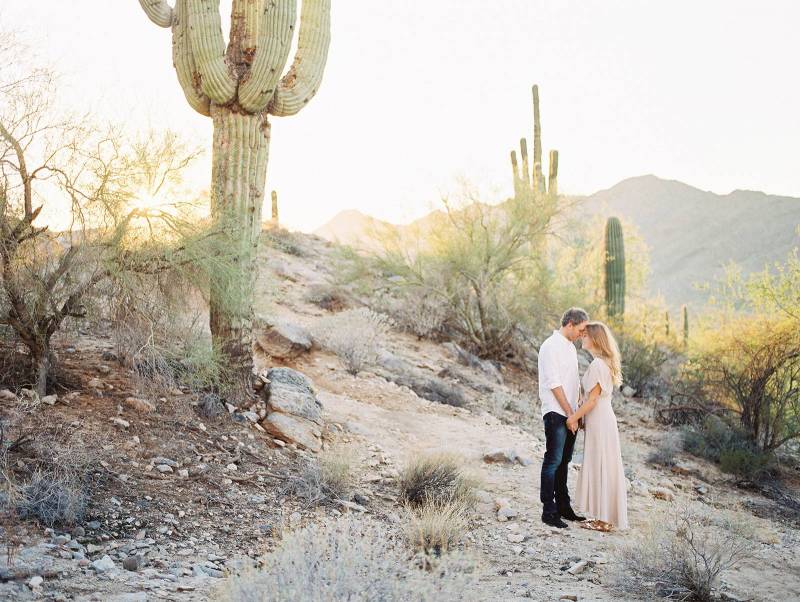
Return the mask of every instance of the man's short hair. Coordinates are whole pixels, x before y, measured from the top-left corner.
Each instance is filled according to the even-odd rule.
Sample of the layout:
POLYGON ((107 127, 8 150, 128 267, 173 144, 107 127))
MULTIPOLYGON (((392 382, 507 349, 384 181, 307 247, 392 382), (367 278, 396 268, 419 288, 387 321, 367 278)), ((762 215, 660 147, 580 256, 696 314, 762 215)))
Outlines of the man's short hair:
POLYGON ((567 310, 563 315, 561 321, 562 328, 570 324, 577 325, 588 321, 589 317, 586 311, 581 308, 573 307, 567 310))

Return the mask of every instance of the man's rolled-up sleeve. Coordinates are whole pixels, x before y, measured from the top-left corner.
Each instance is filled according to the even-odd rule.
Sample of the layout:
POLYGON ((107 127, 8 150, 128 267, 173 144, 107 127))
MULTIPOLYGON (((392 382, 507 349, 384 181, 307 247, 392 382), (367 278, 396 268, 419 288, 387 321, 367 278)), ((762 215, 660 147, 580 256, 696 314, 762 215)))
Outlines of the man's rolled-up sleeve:
POLYGON ((546 388, 551 390, 563 385, 559 374, 556 355, 553 351, 548 349, 544 353, 540 353, 540 369, 539 376, 541 384, 546 388))

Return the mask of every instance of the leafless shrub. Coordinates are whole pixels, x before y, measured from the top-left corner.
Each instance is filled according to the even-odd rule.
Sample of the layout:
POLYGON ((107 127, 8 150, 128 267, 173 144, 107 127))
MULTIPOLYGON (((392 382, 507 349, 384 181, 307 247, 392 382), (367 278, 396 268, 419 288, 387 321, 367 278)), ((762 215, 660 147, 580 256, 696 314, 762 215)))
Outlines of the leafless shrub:
POLYGON ((333 284, 318 284, 312 286, 306 298, 310 302, 328 311, 335 312, 339 312, 350 307, 353 301, 350 295, 343 287, 333 284))
POLYGON ((367 308, 359 308, 338 313, 321 319, 312 330, 312 335, 314 339, 320 346, 333 352, 341 358, 350 374, 356 375, 370 363, 375 362, 379 350, 388 333, 389 323, 386 317, 367 308))
POLYGON ((417 508, 408 510, 408 523, 406 527, 406 536, 410 545, 416 550, 429 554, 439 555, 447 551, 458 542, 466 530, 468 523, 467 519, 469 506, 464 500, 457 500, 452 502, 444 502, 430 501, 417 508))
POLYGON ((721 525, 712 521, 708 514, 700 510, 684 507, 676 510, 671 522, 665 526, 664 521, 652 524, 648 529, 632 536, 617 552, 617 565, 613 585, 618 591, 647 598, 658 597, 680 600, 711 601, 721 573, 733 568, 750 554, 751 543, 741 522, 726 521, 721 525))
POLYGON ((352 460, 350 456, 342 452, 324 454, 317 460, 310 461, 303 467, 298 475, 290 477, 287 490, 303 499, 310 505, 316 505, 334 502, 336 500, 349 500, 352 494, 353 485, 352 474, 352 460))
POLYGON ((683 434, 679 431, 669 431, 663 435, 657 444, 656 448, 652 450, 648 458, 648 462, 654 464, 667 467, 671 467, 675 465, 677 461, 677 455, 683 450, 683 434))
POLYGON ((263 568, 229 580, 220 592, 222 599, 239 602, 292 602, 300 600, 307 602, 369 602, 377 600, 404 602, 440 602, 444 600, 480 600, 472 567, 459 559, 432 560, 429 564, 430 570, 424 571, 415 566, 402 542, 383 526, 374 522, 357 522, 347 519, 340 519, 332 524, 308 527, 287 536, 277 551, 265 557, 263 568))
POLYGON ((403 502, 415 507, 420 507, 431 504, 438 505, 450 503, 462 503, 470 506, 474 501, 475 482, 464 474, 461 461, 454 455, 442 453, 428 455, 415 457, 406 466, 399 476, 400 497, 403 502))

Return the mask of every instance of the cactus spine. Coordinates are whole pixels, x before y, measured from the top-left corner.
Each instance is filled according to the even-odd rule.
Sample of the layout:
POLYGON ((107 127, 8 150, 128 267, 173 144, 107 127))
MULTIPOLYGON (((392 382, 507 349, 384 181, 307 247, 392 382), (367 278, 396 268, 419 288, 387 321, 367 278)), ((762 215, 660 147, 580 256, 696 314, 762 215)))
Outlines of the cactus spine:
POLYGON ((683 343, 684 347, 688 347, 689 331, 689 322, 688 307, 684 304, 681 309, 682 313, 683 329, 683 343))
POLYGON ((624 244, 622 226, 620 220, 614 216, 607 219, 605 231, 605 292, 607 313, 608 317, 623 317, 625 308, 625 295, 626 289, 624 244))
POLYGON ((538 86, 534 85, 532 89, 534 126, 533 135, 533 150, 532 165, 529 159, 527 141, 524 137, 520 139, 520 164, 515 150, 510 153, 511 159, 515 198, 523 197, 532 198, 537 194, 544 194, 555 200, 558 194, 558 150, 551 150, 549 156, 549 168, 547 182, 543 176, 542 157, 541 130, 538 86))
POLYGON ((230 40, 226 48, 222 33, 218 0, 176 0, 173 8, 164 0, 139 0, 141 7, 154 24, 172 30, 173 62, 179 83, 190 106, 204 116, 211 117, 214 129, 212 154, 211 211, 213 220, 225 238, 227 248, 234 249, 236 275, 226 285, 212 286, 210 301, 210 325, 214 345, 230 366, 249 379, 252 366, 251 342, 252 338, 253 261, 259 240, 270 136, 269 116, 295 115, 316 93, 322 80, 330 39, 330 0, 303 0, 296 53, 293 62, 284 75, 296 24, 297 0, 232 0, 230 40))

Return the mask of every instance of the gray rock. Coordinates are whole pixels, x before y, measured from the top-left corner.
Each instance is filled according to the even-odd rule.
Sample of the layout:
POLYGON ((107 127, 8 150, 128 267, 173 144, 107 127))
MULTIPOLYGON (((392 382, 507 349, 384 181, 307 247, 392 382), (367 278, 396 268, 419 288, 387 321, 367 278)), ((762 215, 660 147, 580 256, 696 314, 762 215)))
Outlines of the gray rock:
POLYGON ((511 543, 522 543, 525 539, 525 535, 521 533, 512 533, 507 534, 507 540, 511 543))
POLYGON ((256 344, 271 357, 284 360, 293 359, 311 350, 313 344, 309 333, 300 326, 284 322, 277 322, 265 328, 256 335, 256 344))
POLYGON ((40 575, 35 575, 29 580, 27 585, 30 589, 34 590, 40 587, 44 581, 43 577, 39 576, 40 575))
POLYGON ((267 432, 274 436, 314 452, 321 451, 321 432, 315 423, 303 418, 278 412, 271 412, 260 424, 267 432))
POLYGON ((497 513, 498 518, 505 520, 509 520, 518 516, 518 512, 514 509, 509 506, 502 506, 497 513))
POLYGON ((178 462, 168 458, 162 457, 154 457, 151 461, 156 465, 166 465, 170 467, 174 468, 178 467, 178 462))
POLYGON ((172 473, 173 471, 172 467, 166 464, 160 464, 155 466, 156 470, 161 473, 172 473))
POLYGON ((103 573, 116 569, 115 564, 111 557, 105 554, 101 559, 93 561, 91 564, 92 568, 98 573, 103 573))
POLYGON ((567 571, 568 573, 573 575, 577 575, 583 572, 588 565, 588 562, 585 560, 580 560, 572 565, 567 571))
POLYGON ((636 394, 636 390, 631 387, 627 385, 622 388, 622 394, 626 397, 634 397, 636 394))
POLYGON ((484 454, 483 457, 484 462, 489 463, 508 463, 506 464, 514 463, 517 459, 517 455, 515 451, 509 449, 505 450, 501 449, 495 449, 484 454))
POLYGON ((493 381, 499 384, 503 384, 503 378, 498 368, 490 361, 480 359, 475 355, 465 350, 457 344, 453 342, 448 342, 443 344, 444 347, 460 364, 477 369, 482 372, 493 381))
POLYGON ((41 398, 41 402, 48 405, 55 405, 59 397, 55 394, 51 395, 47 395, 47 396, 41 398))
POLYGON ((270 382, 265 389, 268 412, 279 412, 301 417, 318 424, 322 425, 321 410, 321 405, 317 399, 311 380, 300 372, 284 367, 270 369, 267 375, 270 382))
POLYGON ((143 563, 143 557, 138 554, 134 555, 131 555, 125 558, 122 564, 124 569, 130 571, 134 572, 138 571, 141 567, 143 563))

